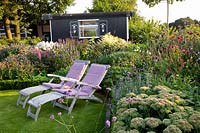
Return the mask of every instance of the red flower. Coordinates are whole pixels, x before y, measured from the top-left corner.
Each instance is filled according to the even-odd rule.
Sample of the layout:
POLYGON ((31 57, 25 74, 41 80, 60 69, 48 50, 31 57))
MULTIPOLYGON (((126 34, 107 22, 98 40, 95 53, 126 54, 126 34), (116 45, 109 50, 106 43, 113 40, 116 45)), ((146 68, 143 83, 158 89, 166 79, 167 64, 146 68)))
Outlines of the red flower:
POLYGON ((192 35, 194 33, 192 32, 186 32, 190 35, 192 35))
POLYGON ((179 35, 178 38, 178 43, 181 43, 183 39, 181 35, 179 35))

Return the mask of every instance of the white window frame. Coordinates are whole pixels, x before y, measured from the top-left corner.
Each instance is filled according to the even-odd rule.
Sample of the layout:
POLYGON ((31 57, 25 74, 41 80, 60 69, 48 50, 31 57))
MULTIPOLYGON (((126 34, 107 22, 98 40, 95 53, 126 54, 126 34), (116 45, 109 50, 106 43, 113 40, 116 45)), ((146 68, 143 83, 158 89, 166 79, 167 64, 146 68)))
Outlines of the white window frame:
POLYGON ((99 19, 84 19, 82 20, 78 20, 79 35, 79 39, 95 38, 99 38, 100 37, 99 32, 99 22, 98 24, 99 19), (82 32, 81 28, 91 28, 89 27, 94 28, 96 28, 96 36, 81 36, 81 30, 82 32), (81 25, 81 22, 85 22, 83 21, 89 21, 93 22, 96 21, 96 24, 95 25, 91 24, 93 25, 81 25))

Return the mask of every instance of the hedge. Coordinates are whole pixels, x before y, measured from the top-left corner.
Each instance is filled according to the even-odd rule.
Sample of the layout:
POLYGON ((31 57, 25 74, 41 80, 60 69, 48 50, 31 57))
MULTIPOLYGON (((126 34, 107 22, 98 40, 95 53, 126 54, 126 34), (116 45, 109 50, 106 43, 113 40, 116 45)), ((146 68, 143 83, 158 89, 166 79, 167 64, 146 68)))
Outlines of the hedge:
POLYGON ((50 80, 46 77, 42 77, 42 78, 33 79, 21 80, 4 80, 0 81, 0 90, 20 90, 31 86, 35 86, 41 84, 43 82, 47 82, 50 80))

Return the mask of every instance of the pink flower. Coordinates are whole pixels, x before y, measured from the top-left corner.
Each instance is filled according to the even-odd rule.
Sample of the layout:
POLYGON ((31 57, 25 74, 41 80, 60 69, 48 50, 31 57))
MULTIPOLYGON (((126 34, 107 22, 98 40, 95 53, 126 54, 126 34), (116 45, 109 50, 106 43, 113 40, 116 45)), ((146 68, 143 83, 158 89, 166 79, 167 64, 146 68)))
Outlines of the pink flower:
POLYGON ((53 114, 50 116, 51 121, 52 120, 56 119, 55 118, 53 114))
POLYGON ((42 56, 40 51, 38 51, 37 55, 38 53, 38 59, 41 60, 42 56))
POLYGON ((132 98, 130 98, 126 99, 126 101, 130 103, 134 100, 132 98))
POLYGON ((63 98, 59 98, 58 101, 58 103, 63 103, 64 101, 64 99, 63 98))
POLYGON ((109 122, 111 121, 107 120, 106 120, 105 124, 106 122, 106 127, 109 128, 111 123, 109 122))
POLYGON ((62 112, 59 112, 58 115, 61 116, 62 114, 62 112))
POLYGON ((34 47, 33 53, 37 54, 39 60, 41 60, 42 57, 40 49, 36 47, 35 49, 34 47))
POLYGON ((117 119, 117 117, 115 116, 112 117, 112 122, 115 122, 117 119))

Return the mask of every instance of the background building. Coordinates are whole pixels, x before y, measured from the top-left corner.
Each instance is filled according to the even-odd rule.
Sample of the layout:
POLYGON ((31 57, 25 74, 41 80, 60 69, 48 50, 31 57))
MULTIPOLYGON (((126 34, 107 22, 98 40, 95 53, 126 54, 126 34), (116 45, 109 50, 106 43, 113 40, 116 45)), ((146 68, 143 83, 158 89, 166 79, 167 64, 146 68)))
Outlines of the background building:
POLYGON ((113 35, 128 40, 129 38, 128 22, 129 18, 134 14, 131 12, 111 12, 107 13, 100 12, 96 13, 92 13, 70 14, 43 14, 42 19, 42 21, 40 25, 38 25, 38 36, 43 38, 46 41, 56 41, 59 39, 64 39, 68 38, 79 39, 98 38, 105 34, 109 32, 113 35))

